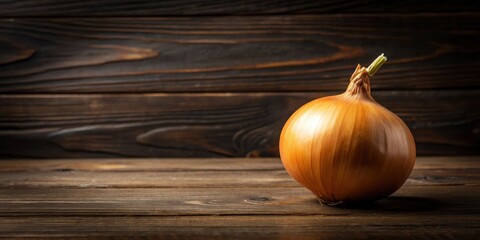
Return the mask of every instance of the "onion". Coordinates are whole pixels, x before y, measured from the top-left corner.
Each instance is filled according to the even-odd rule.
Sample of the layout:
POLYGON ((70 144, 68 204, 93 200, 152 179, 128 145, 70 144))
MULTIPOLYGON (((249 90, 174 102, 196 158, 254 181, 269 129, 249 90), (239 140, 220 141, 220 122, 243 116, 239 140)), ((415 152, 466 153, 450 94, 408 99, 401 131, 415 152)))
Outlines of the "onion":
POLYGON ((353 203, 374 201, 388 196, 400 188, 409 176, 414 166, 416 153, 414 139, 406 124, 397 116, 376 102, 370 94, 370 82, 369 77, 373 76, 387 59, 382 53, 367 69, 358 65, 350 80, 347 90, 343 94, 316 99, 306 104, 299 109, 288 119, 281 133, 279 150, 282 162, 291 177, 314 193, 321 203, 332 205, 340 203, 353 203))

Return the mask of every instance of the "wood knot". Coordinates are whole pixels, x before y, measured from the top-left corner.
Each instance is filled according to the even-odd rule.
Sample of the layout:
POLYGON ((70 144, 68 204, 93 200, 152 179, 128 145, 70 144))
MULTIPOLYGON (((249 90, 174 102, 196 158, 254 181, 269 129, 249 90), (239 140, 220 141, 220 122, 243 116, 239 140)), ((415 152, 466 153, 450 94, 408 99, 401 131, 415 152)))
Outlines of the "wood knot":
POLYGON ((254 197, 244 200, 245 203, 256 205, 259 204, 270 204, 271 199, 267 197, 254 197))
POLYGON ((262 202, 267 201, 270 199, 266 197, 252 197, 254 198, 250 198, 249 200, 254 201, 258 201, 262 202))
POLYGON ((75 170, 68 168, 56 168, 58 169, 54 169, 54 171, 61 172, 71 172, 75 170))

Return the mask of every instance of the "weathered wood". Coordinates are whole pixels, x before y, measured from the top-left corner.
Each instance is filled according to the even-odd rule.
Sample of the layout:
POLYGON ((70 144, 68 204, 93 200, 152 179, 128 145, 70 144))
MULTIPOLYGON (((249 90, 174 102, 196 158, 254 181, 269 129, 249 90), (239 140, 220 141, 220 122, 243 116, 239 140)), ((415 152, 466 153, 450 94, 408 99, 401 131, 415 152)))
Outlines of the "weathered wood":
MULTIPOLYGON (((145 172, 141 174, 134 172, 73 172, 67 169, 60 169, 59 172, 37 172, 33 173, 25 172, 4 173, 0 174, 0 187, 7 188, 27 187, 28 188, 57 187, 80 188, 164 188, 187 187, 203 188, 216 187, 248 187, 267 186, 290 187, 299 187, 296 183, 292 182, 286 173, 282 170, 273 170, 252 172, 244 171, 238 171, 235 173, 243 176, 240 178, 229 171, 182 172, 145 172), (222 178, 222 182, 217 182, 217 178, 222 178)), ((435 172, 418 170, 414 171, 408 180, 409 184, 422 186, 427 185, 433 185, 456 186, 461 185, 480 186, 480 179, 479 175, 480 169, 471 169, 470 171, 454 170, 436 170, 435 172)))
MULTIPOLYGON (((192 172, 188 171, 160 172, 78 172, 61 169, 60 171, 52 172, 26 172, 0 173, 0 188, 15 188, 19 187, 34 188, 51 187, 86 188, 166 188, 189 187, 201 188, 218 187, 255 187, 262 186, 266 187, 271 186, 295 187, 299 186, 290 180, 284 170, 266 171, 196 171, 192 172), (221 178, 221 182, 217 181, 221 178)), ((480 185, 480 179, 474 179, 468 176, 463 178, 449 179, 452 174, 447 173, 441 178, 445 179, 443 184, 454 184, 460 182, 468 182, 480 185)), ((419 179, 419 183, 425 181, 433 177, 422 175, 424 179, 419 179)))
MULTIPOLYGON (((199 188, 226 187, 269 187, 273 186, 278 187, 299 187, 296 183, 292 181, 283 170, 234 171, 233 175, 231 171, 208 171, 180 172, 176 171, 172 172, 142 172, 141 174, 137 172, 78 172, 67 169, 60 169, 53 172, 24 172, 0 173, 0 188, 16 188, 20 187, 33 188, 52 188, 56 187, 79 188, 166 188, 189 187, 199 188), (218 177, 222 179, 221 182, 217 182, 218 177)), ((469 171, 459 170, 446 170, 441 169, 433 171, 415 170, 407 181, 410 185, 425 186, 458 186, 463 185, 476 186, 480 186, 480 169, 470 169, 469 171)))
MULTIPOLYGON (((300 186, 292 180, 285 171, 279 159, 202 159, 182 160, 174 159, 152 160, 110 160, 106 159, 88 160, 81 159, 77 160, 48 160, 44 161, 26 160, 0 160, 0 188, 144 188, 218 188, 241 187, 283 187, 288 188, 300 186)), ((460 158, 456 157, 455 168, 451 161, 438 158, 419 158, 411 176, 407 181, 408 185, 423 186, 480 186, 480 161, 479 157, 460 158)))
MULTIPOLYGON (((267 186, 255 180, 254 175, 276 178, 280 159, 168 159, 164 161, 139 159, 127 162, 123 159, 107 160, 47 160, 44 168, 42 161, 24 160, 14 161, 0 160, 0 177, 13 171, 19 174, 55 173, 64 168, 71 168, 73 172, 100 174, 110 174, 135 173, 139 176, 154 172, 177 175, 178 181, 191 182, 181 173, 212 173, 209 178, 216 183, 217 187, 121 188, 80 188, 82 183, 78 182, 77 187, 65 188, 60 181, 53 188, 24 187, 6 188, 0 185, 0 237, 11 238, 32 238, 112 237, 129 239, 133 237, 167 238, 252 239, 290 238, 299 239, 354 239, 377 238, 402 239, 408 238, 423 239, 477 239, 480 227, 480 211, 478 203, 480 192, 478 186, 462 182, 457 186, 440 185, 420 186, 409 180, 397 193, 387 198, 368 205, 349 207, 337 207, 321 206, 312 193, 301 187, 267 186), (252 183, 241 186, 233 186, 228 182, 234 179, 251 179, 252 183), (230 177, 217 173, 230 172, 230 177)), ((425 171, 427 175, 434 175, 440 172, 454 172, 458 176, 475 176, 477 184, 480 176, 480 162, 477 157, 460 158, 432 157, 419 159, 415 171, 425 171)), ((431 178, 433 182, 442 183, 441 179, 431 178)), ((281 178, 290 179, 284 171, 281 178)), ((92 178, 91 182, 107 181, 92 178)), ((36 179, 23 175, 23 179, 36 179)), ((11 181, 23 181, 20 177, 11 181)), ((159 177, 158 182, 166 181, 159 177)), ((137 181, 131 176, 130 181, 137 181)), ((71 181, 76 181, 73 175, 71 181)))
MULTIPOLYGON (((480 14, 386 15, 328 15, 240 17, 142 18, 36 19, 0 19, 0 93, 51 93, 186 92, 303 91, 344 90, 357 63, 368 64, 382 51, 391 59, 372 80, 372 89, 468 89, 480 87, 478 45, 480 14)), ((22 1, 14 4, 26 5, 33 4, 22 1)))
POLYGON ((427 0, 417 1, 409 0, 397 1, 371 0, 358 2, 343 0, 325 0, 321 1, 309 0, 284 1, 280 0, 258 1, 245 0, 229 1, 199 0, 169 0, 165 1, 145 0, 131 0, 123 1, 113 0, 91 1, 57 0, 25 0, 21 1, 1 0, 0 5, 0 16, 8 17, 31 16, 46 16, 50 17, 67 16, 167 16, 190 15, 254 15, 277 14, 308 13, 391 13, 434 12, 450 12, 455 11, 466 12, 479 11, 480 8, 477 1, 469 0, 459 0, 454 2, 446 0, 427 0))
MULTIPOLYGON (((302 187, 289 188, 281 187, 255 187, 197 188, 108 188, 104 189, 98 188, 83 189, 79 188, 0 188, 0 216, 69 215, 67 216, 88 215, 104 216, 109 215, 154 215, 160 216, 181 215, 329 215, 356 216, 367 215, 372 216, 403 215, 407 213, 414 213, 418 215, 444 215, 469 214, 476 215, 480 214, 478 203, 480 196, 480 188, 476 186, 416 186, 407 184, 391 196, 365 207, 356 209, 321 206, 313 193, 302 187)), ((241 179, 241 174, 231 174, 241 179)), ((216 181, 224 181, 221 176, 216 181)))
MULTIPOLYGON (((330 91, 320 93, 271 93, 177 94, 141 94, 59 95, 0 95, 0 155, 20 157, 110 157, 121 156, 176 157, 206 157, 239 156, 261 157, 278 155, 278 139, 281 128, 292 112, 310 100, 335 93, 330 91)), ((414 135, 417 145, 417 154, 479 154, 480 133, 477 129, 480 119, 480 112, 476 109, 480 90, 470 91, 378 91, 373 93, 375 99, 398 115, 408 124, 414 135)))
POLYGON ((346 217, 340 216, 215 216, 150 217, 125 216, 107 217, 68 217, 62 216, 42 217, 0 217, 0 236, 11 238, 25 237, 29 239, 43 237, 72 239, 72 237, 113 237, 117 239, 131 239, 135 237, 161 239, 270 239, 410 239, 457 239, 473 240, 478 238, 479 230, 479 217, 470 215, 444 216, 426 216, 413 214, 401 216, 350 216, 346 217))
MULTIPOLYGON (((280 159, 276 158, 264 158, 260 159, 252 158, 236 158, 234 159, 212 158, 178 159, 162 158, 164 159, 148 158, 108 159, 102 158, 100 159, 45 159, 41 161, 34 159, 0 159, 0 174, 4 172, 33 172, 37 173, 41 172, 64 171, 110 172, 166 172, 185 171, 189 172, 198 171, 275 171, 284 169, 280 159)), ((452 164, 452 157, 436 156, 438 157, 418 157, 415 164, 415 170, 428 170, 432 171, 443 170, 475 170, 479 168, 480 157, 476 156, 455 156, 452 164)))
MULTIPOLYGON (((108 159, 102 158, 100 159, 45 159, 40 162, 34 159, 0 159, 0 173, 7 172, 31 172, 72 171, 103 172, 173 172, 184 171, 188 172, 199 171, 275 171, 284 169, 279 158, 264 158, 260 159, 252 158, 237 158, 233 159, 215 158, 175 159, 165 158, 161 159, 155 158, 139 158, 117 159, 108 159)), ((457 157, 459 165, 474 167, 480 159, 476 157, 457 157)), ((433 159, 432 162, 440 164, 432 167, 439 168, 447 163, 438 157, 422 157, 422 162, 429 161, 425 159, 433 159)))

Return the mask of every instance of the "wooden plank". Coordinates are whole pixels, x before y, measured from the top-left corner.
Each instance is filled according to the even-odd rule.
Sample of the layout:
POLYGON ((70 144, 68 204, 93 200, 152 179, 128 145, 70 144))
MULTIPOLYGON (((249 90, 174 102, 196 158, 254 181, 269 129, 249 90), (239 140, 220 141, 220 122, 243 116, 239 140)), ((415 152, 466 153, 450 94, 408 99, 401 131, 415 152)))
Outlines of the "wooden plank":
MULTIPOLYGON (((232 159, 218 158, 173 159, 167 158, 160 159, 156 158, 146 158, 108 159, 102 158, 100 159, 45 159, 41 161, 34 159, 0 159, 0 174, 6 172, 48 172, 57 171, 61 172, 76 171, 101 172, 173 172, 186 171, 190 172, 195 171, 275 171, 284 169, 280 159, 276 158, 236 158, 232 159)), ((475 170, 480 168, 480 156, 462 156, 448 157, 444 156, 430 157, 423 156, 416 159, 415 170, 429 170, 433 171, 442 170, 475 170)))
MULTIPOLYGON (((217 159, 198 159, 186 160, 182 159, 168 160, 142 160, 138 162, 133 160, 81 160, 47 160, 44 167, 44 161, 29 161, 7 160, 0 161, 0 188, 143 188, 218 188, 241 187, 277 187, 288 188, 300 186, 289 177, 279 159, 217 159)), ((480 186, 480 162, 478 157, 462 158, 455 157, 448 160, 440 161, 433 166, 423 163, 423 158, 419 159, 411 176, 407 181, 408 185, 423 186, 480 186)))
POLYGON ((62 216, 46 217, 0 217, 0 236, 11 238, 36 238, 42 237, 71 239, 73 237, 115 237, 115 239, 131 239, 135 237, 162 239, 275 239, 414 239, 477 239, 479 232, 479 217, 470 215, 446 216, 414 216, 409 215, 401 216, 351 216, 345 217, 339 216, 196 216, 170 217, 149 217, 127 216, 105 217, 66 217, 62 216))
POLYGON ((368 0, 360 3, 342 0, 334 0, 316 1, 312 0, 290 1, 271 0, 262 2, 246 0, 227 2, 221 2, 210 0, 188 0, 166 1, 143 0, 137 1, 128 0, 124 1, 105 0, 101 1, 81 2, 70 0, 42 0, 10 1, 2 0, 0 4, 0 15, 6 17, 43 16, 53 17, 64 16, 167 16, 190 15, 252 15, 306 13, 396 13, 429 12, 450 12, 455 11, 466 12, 479 11, 480 8, 477 1, 467 0, 456 1, 454 5, 449 1, 443 0, 435 1, 431 0, 415 1, 411 0, 395 1, 368 0))
MULTIPOLYGON (((275 170, 235 171, 220 170, 210 171, 177 171, 171 172, 167 171, 151 172, 78 172, 65 169, 58 169, 60 170, 49 172, 4 172, 0 173, 0 188, 16 188, 20 187, 35 188, 62 188, 66 187, 71 188, 180 188, 184 187, 207 188, 218 187, 222 188, 227 187, 298 187, 297 183, 293 182, 284 170, 275 170), (216 181, 220 177, 222 181, 216 181)), ((412 185, 427 186, 454 186, 459 185, 480 186, 480 168, 467 170, 443 169, 437 169, 433 172, 430 170, 414 170, 411 176, 406 182, 412 185)))
POLYGON ((450 157, 446 156, 428 157, 423 157, 417 157, 415 165, 415 169, 421 170, 434 169, 463 169, 465 170, 478 168, 479 160, 480 162, 480 156, 465 157, 467 156, 458 156, 450 157))
MULTIPOLYGON (((260 186, 273 187, 297 187, 298 185, 289 178, 284 170, 264 171, 212 171, 152 172, 76 172, 62 171, 52 172, 8 172, 0 173, 0 188, 15 188, 19 187, 50 188, 66 187, 71 188, 175 188, 192 187, 199 188, 222 187, 256 187, 260 186), (221 182, 217 181, 220 177, 221 182)), ((439 178, 444 179, 444 184, 454 184, 463 181, 475 184, 480 185, 480 177, 467 176, 449 180, 449 176, 453 173, 445 173, 439 178)), ((425 182, 432 177, 422 175, 423 179, 419 177, 418 182, 425 182)))
MULTIPOLYGON (((406 185, 390 197, 360 208, 337 208, 320 205, 314 194, 304 188, 262 187, 258 188, 246 187, 211 188, 170 188, 156 189, 152 188, 104 189, 52 188, 48 189, 36 188, 0 188, 0 216, 79 216, 86 215, 90 216, 125 215, 171 216, 188 215, 280 215, 363 216, 400 216, 410 212, 419 215, 449 215, 454 216, 458 214, 479 215, 478 199, 480 198, 480 188, 476 186, 420 186, 406 185)), ((216 180, 222 181, 221 177, 216 180)))
MULTIPOLYGON (((225 187, 200 188, 196 187, 166 188, 128 188, 124 189, 106 188, 47 188, 30 187, 0 188, 0 238, 46 238, 69 239, 76 237, 129 239, 133 237, 179 239, 205 238, 212 239, 269 239, 273 238, 292 239, 366 239, 377 238, 400 239, 410 238, 419 239, 478 239, 480 226, 480 209, 477 203, 480 196, 478 185, 468 185, 466 181, 457 186, 436 185, 432 186, 420 186, 410 181, 392 196, 368 205, 344 207, 332 207, 319 204, 314 195, 302 187, 264 186, 260 183, 246 186, 229 186, 228 179, 218 172, 230 172, 231 179, 250 179, 249 173, 260 175, 273 176, 279 163, 278 159, 184 159, 169 159, 165 161, 138 159, 127 163, 122 159, 109 160, 101 159, 91 159, 82 164, 82 160, 48 160, 44 168, 41 161, 19 160, 16 167, 8 160, 0 161, 0 176, 15 171, 19 174, 55 173, 66 167, 72 168, 72 172, 103 174, 137 173, 139 176, 154 172, 159 173, 176 174, 179 181, 188 181, 181 173, 211 173, 211 180, 225 187)), ((429 174, 452 171, 458 176, 480 176, 480 163, 477 157, 420 157, 415 172, 423 171, 429 174)), ((433 177, 432 181, 442 182, 433 177)), ((92 177, 91 182, 98 181, 92 177)))
MULTIPOLYGON (((280 131, 284 123, 293 111, 312 99, 334 93, 311 93, 187 94, 63 95, 0 95, 0 154, 4 156, 28 157, 116 157, 120 156, 167 157, 208 157, 243 156, 258 157, 278 156, 278 140, 280 131)), ((378 91, 374 93, 375 99, 405 120, 411 129, 416 140, 418 154, 479 154, 480 133, 476 129, 480 120, 480 112, 476 111, 480 90, 468 91, 378 91)))
MULTIPOLYGON (((148 158, 108 159, 99 159, 47 159, 40 161, 33 159, 0 159, 0 173, 7 172, 30 172, 73 171, 104 172, 174 172, 185 171, 189 172, 196 171, 275 171, 284 169, 279 158, 236 158, 232 159, 218 158, 173 159, 165 158, 161 159, 157 158, 148 158)), ((459 164, 467 164, 464 166, 476 166, 480 159, 473 157, 455 157, 459 164)), ((441 160, 440 166, 447 165, 451 167, 448 163, 450 158, 445 158, 448 160, 441 160)), ((437 157, 433 157, 433 162, 436 162, 437 157)))
MULTIPOLYGON (((480 14, 460 14, 380 15, 331 15, 212 17, 138 18, 110 18, 0 19, 0 93, 68 93, 213 92, 305 91, 344 90, 357 63, 368 64, 382 51, 391 59, 372 80, 372 90, 410 89, 471 89, 480 87, 479 71, 480 61, 476 53, 480 51, 478 43, 480 14)), ((11 5, 30 5, 22 1, 11 5)), ((83 4, 75 2, 75 6, 83 4)))

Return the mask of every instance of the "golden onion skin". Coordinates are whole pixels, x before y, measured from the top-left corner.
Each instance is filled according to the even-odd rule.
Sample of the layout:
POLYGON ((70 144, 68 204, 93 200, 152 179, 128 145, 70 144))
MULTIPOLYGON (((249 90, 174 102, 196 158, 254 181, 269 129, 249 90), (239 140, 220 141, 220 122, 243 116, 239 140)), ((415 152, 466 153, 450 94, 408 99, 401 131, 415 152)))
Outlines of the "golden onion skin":
POLYGON ((343 94, 316 99, 306 104, 299 109, 289 118, 281 132, 279 149, 282 162, 291 177, 314 193, 320 201, 330 204, 335 204, 341 202, 352 203, 374 201, 388 196, 400 188, 409 176, 414 166, 416 153, 414 139, 406 124, 396 115, 373 100, 370 94, 370 82, 366 69, 358 66, 352 77, 347 91, 343 94))

